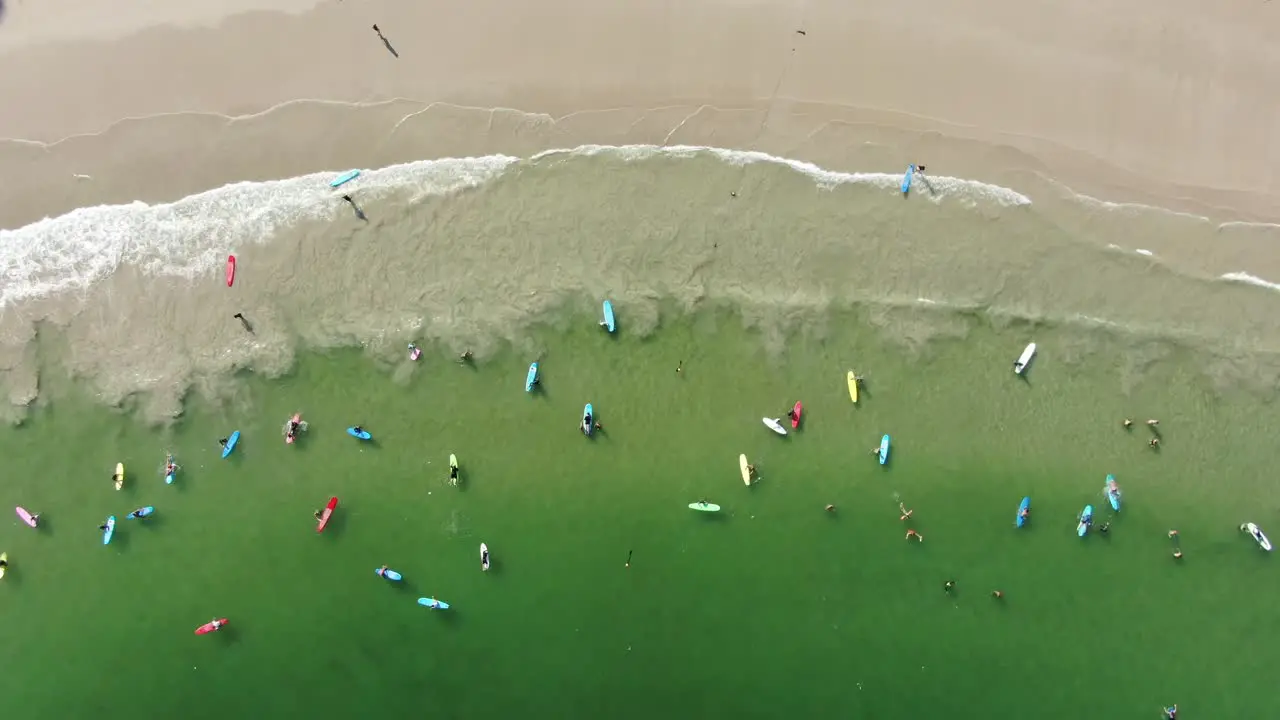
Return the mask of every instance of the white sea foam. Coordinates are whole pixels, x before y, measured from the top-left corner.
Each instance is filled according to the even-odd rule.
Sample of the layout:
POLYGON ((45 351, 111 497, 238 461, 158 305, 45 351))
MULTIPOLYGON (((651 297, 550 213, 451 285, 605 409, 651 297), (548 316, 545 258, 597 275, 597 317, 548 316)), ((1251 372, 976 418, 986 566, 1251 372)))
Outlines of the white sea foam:
POLYGON ((55 218, 47 218, 15 230, 0 230, 0 309, 12 303, 61 291, 83 289, 127 262, 150 274, 193 277, 221 266, 228 254, 247 243, 268 241, 276 230, 304 220, 330 218, 339 208, 333 197, 358 188, 365 198, 391 191, 410 191, 417 197, 448 192, 479 184, 496 176, 519 159, 505 155, 474 158, 421 161, 364 172, 337 192, 328 185, 334 173, 318 173, 282 180, 235 183, 163 204, 134 203, 81 208, 55 218))
POLYGON ((1234 272, 1223 274, 1220 278, 1227 281, 1243 283, 1273 290, 1280 290, 1280 283, 1276 283, 1268 281, 1245 272, 1234 272))
MULTIPOLYGON (((57 292, 82 290, 126 263, 152 275, 192 277, 216 270, 239 245, 269 241, 277 230, 304 221, 329 219, 342 209, 335 196, 357 189, 364 199, 392 192, 410 192, 414 200, 478 185, 495 178, 520 159, 511 156, 497 155, 485 157, 420 161, 366 171, 337 192, 328 186, 334 172, 316 173, 282 180, 234 183, 167 203, 151 205, 142 202, 82 208, 13 230, 0 230, 0 307, 57 292)), ((824 189, 856 182, 898 193, 901 174, 837 172, 806 162, 755 152, 695 146, 626 145, 617 146, 586 145, 574 148, 548 150, 533 156, 532 161, 559 155, 576 156, 612 155, 631 162, 659 156, 681 159, 707 154, 734 165, 774 163, 808 176, 824 189)), ((972 180, 929 175, 930 193, 923 195, 936 201, 951 196, 969 204, 984 201, 1006 206, 1030 205, 1031 199, 1012 190, 972 180)))
MULTIPOLYGON (((758 163, 770 163, 785 166, 812 179, 821 187, 829 189, 842 184, 862 183, 899 193, 903 177, 901 173, 847 172, 828 170, 810 162, 776 156, 758 151, 748 151, 699 146, 626 145, 622 146, 585 145, 576 148, 547 150, 534 156, 534 160, 562 154, 585 156, 608 154, 617 156, 627 161, 639 161, 660 155, 668 157, 691 157, 701 154, 710 154, 731 165, 742 166, 758 163)), ((950 195, 966 200, 982 200, 1004 206, 1030 205, 1032 201, 1028 197, 1008 188, 972 180, 945 176, 917 176, 921 182, 928 182, 931 192, 927 196, 937 201, 950 195)))

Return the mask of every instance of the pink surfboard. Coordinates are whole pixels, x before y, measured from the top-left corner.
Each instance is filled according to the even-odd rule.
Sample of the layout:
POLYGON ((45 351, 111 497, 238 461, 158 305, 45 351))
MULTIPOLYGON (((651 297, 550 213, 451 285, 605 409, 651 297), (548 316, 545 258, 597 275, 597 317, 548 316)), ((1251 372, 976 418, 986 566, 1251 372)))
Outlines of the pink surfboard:
POLYGON ((37 523, 33 516, 24 508, 20 506, 15 508, 18 517, 29 526, 34 528, 37 527, 37 523))

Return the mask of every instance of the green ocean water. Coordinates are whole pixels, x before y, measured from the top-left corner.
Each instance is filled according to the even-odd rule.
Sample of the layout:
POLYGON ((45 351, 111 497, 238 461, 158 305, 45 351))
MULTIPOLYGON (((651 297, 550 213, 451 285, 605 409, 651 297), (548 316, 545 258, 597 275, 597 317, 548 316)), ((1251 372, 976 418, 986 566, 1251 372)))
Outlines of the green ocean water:
POLYGON ((0 525, 0 549, 10 553, 11 571, 0 583, 0 693, 21 705, 23 718, 387 716, 489 717, 923 717, 1156 718, 1161 704, 1178 702, 1185 718, 1275 717, 1280 710, 1267 669, 1280 661, 1274 560, 1236 530, 1247 519, 1280 533, 1280 504, 1273 486, 1273 398, 1218 383, 1188 351, 1078 328, 988 322, 982 315, 920 312, 911 343, 895 341, 874 314, 855 308, 800 319, 780 333, 750 328, 729 308, 665 314, 644 337, 629 332, 625 305, 614 337, 567 310, 532 330, 529 339, 469 367, 436 347, 408 372, 351 351, 304 354, 292 374, 272 381, 247 374, 237 393, 216 405, 194 395, 173 428, 142 427, 127 413, 99 407, 78 386, 50 376, 30 421, 0 433, 3 501, 43 513, 38 532, 10 517, 0 525), (1102 508, 1106 473, 1116 473, 1127 499, 1108 536, 1075 537, 1075 516, 1086 502, 1102 508), (761 416, 780 416, 798 399, 806 403, 802 430, 782 439, 762 427, 761 416), (588 440, 575 428, 584 402, 593 403, 605 432, 588 440), (329 530, 317 536, 311 514, 333 494, 342 502, 329 530), (296 447, 284 445, 280 426, 299 409, 310 426, 296 447), (1030 339, 1042 350, 1025 381, 1009 366, 1030 339), (850 404, 843 378, 850 368, 868 376, 862 403, 850 404), (884 432, 894 436, 891 464, 882 469, 868 453, 884 432), (219 460, 216 440, 237 428, 244 436, 231 459, 219 460), (739 452, 759 467, 761 482, 747 489, 738 476, 739 452), (1024 494, 1034 498, 1031 525, 1014 531, 1015 508, 1024 494), (109 512, 121 519, 113 542, 104 549, 96 527, 109 512), (897 503, 910 507, 922 543, 906 542, 897 503), (164 485, 161 464, 170 449, 183 467, 176 485, 164 485), (544 371, 539 392, 523 392, 525 369, 536 358, 544 371), (232 620, 224 632, 196 638, 191 630, 215 616, 232 620), (361 445, 343 432, 352 423, 368 428, 377 442, 361 445), (692 512, 685 505, 704 498, 725 508, 718 516, 692 512), (1148 448, 1147 417, 1161 419, 1162 447, 1148 448), (445 482, 451 451, 462 464, 462 487, 445 482), (109 481, 115 461, 126 464, 127 485, 117 493, 109 481), (140 505, 156 505, 157 516, 141 522, 122 517, 140 505), (399 586, 374 576, 383 563, 405 574, 399 586), (451 602, 446 613, 418 607, 419 595, 451 602), (1184 560, 1171 558, 1170 528, 1180 530, 1184 560), (479 570, 479 542, 493 551, 493 571, 479 570))

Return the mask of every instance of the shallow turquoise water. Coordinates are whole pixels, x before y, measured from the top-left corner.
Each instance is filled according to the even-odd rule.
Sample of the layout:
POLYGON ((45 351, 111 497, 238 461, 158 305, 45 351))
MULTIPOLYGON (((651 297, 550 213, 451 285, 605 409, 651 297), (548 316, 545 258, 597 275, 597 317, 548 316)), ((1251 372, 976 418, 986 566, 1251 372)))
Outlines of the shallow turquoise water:
POLYGON ((350 352, 306 356, 291 376, 269 381, 251 377, 229 402, 213 407, 197 399, 174 429, 147 429, 49 380, 49 403, 25 426, 0 433, 0 452, 9 459, 0 496, 44 514, 45 525, 34 533, 11 517, 0 530, 13 567, 0 586, 5 622, 1 692, 24 700, 24 717, 133 716, 142 697, 148 714, 350 717, 362 712, 470 717, 818 716, 899 717, 1154 717, 1160 703, 1179 702, 1187 717, 1268 717, 1280 710, 1263 669, 1280 660, 1270 596, 1280 589, 1272 559, 1235 530, 1244 519, 1277 528, 1267 398, 1220 391, 1175 351, 1156 364, 1136 364, 1125 340, 1047 326, 991 328, 979 317, 948 318, 951 336, 913 347, 887 341, 859 311, 841 311, 792 329, 782 353, 730 312, 669 315, 647 338, 626 334, 626 307, 619 307, 620 335, 607 337, 586 318, 558 317, 522 345, 470 367, 432 350, 408 375, 350 352), (1074 517, 1085 503, 1106 504, 1100 493, 1106 472, 1118 476, 1128 501, 1109 536, 1074 537, 1074 517), (767 432, 759 418, 780 415, 798 398, 806 403, 803 430, 784 439, 767 432), (121 520, 113 545, 103 549, 95 525, 149 503, 158 514, 145 523, 121 520), (1025 383, 1008 366, 1032 334, 1043 350, 1025 383), (593 402, 606 432, 588 441, 575 428, 583 402, 593 402), (279 428, 298 409, 310 425, 297 447, 285 446, 279 428), (311 515, 331 494, 342 498, 334 523, 318 536, 311 515), (843 377, 851 367, 869 377, 863 403, 850 404, 843 377), (883 469, 867 454, 885 431, 894 436, 893 462, 883 469), (905 542, 898 501, 912 508, 923 543, 905 542), (742 451, 760 468, 760 484, 744 488, 736 464, 742 451), (175 486, 164 486, 160 465, 170 448, 184 467, 175 486), (535 357, 543 366, 541 392, 523 393, 524 370, 535 357), (1014 531, 1015 508, 1026 493, 1035 501, 1031 527, 1014 531), (244 435, 234 456, 221 461, 215 441, 236 428, 244 435), (232 619, 223 633, 195 638, 191 630, 215 615, 232 619), (1165 445, 1152 452, 1141 419, 1160 417, 1165 445), (414 604, 420 594, 444 598, 454 609, 435 613, 414 604), (725 507, 718 516, 691 512, 685 506, 704 497, 725 507), (114 492, 108 478, 117 459, 127 466, 127 488, 114 492), (385 563, 405 574, 402 586, 381 581, 372 570, 385 563), (449 452, 460 458, 464 484, 445 483, 449 452), (343 431, 358 422, 378 441, 362 446, 343 431), (1170 558, 1169 528, 1181 530, 1185 560, 1170 558), (493 571, 479 571, 478 544, 493 551, 493 571), (1141 426, 1128 434, 1118 424, 1128 415, 1141 426))

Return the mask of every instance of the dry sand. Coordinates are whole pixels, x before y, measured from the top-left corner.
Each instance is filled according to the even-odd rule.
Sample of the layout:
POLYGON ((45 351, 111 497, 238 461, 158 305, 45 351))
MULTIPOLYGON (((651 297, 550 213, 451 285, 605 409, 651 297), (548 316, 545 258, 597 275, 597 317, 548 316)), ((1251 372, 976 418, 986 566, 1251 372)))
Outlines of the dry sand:
MULTIPOLYGON (((830 0, 793 1, 707 0, 603 2, 596 0, 430 2, 274 0, 174 3, 11 0, 0 31, 0 59, 16 72, 0 73, 0 136, 51 144, 75 135, 101 133, 124 119, 190 111, 238 118, 302 99, 365 103, 404 98, 421 105, 439 101, 482 108, 507 107, 560 119, 577 114, 565 144, 608 141, 746 144, 781 153, 801 149, 817 161, 838 159, 840 149, 804 147, 807 137, 833 120, 862 126, 869 140, 894 136, 903 151, 958 177, 992 178, 1015 167, 1040 173, 1093 196, 1202 210, 1217 207, 1246 218, 1280 219, 1277 123, 1280 118, 1280 54, 1275 51, 1278 6, 1252 0, 1218 2, 1038 3, 1022 0, 955 0, 927 3, 852 4, 830 0), (697 110, 702 107, 745 111, 740 123, 704 122, 697 110), (370 29, 377 22, 400 57, 392 56, 370 29), (947 141, 977 141, 982 152, 958 152, 947 141)), ((145 141, 174 167, 137 181, 135 192, 159 198, 184 190, 179 133, 151 133, 145 141)), ((112 152, 112 142, 78 142, 56 165, 136 164, 137 153, 112 152)), ((290 175, 316 169, 324 151, 270 168, 290 175)), ((239 179, 243 170, 231 156, 232 172, 202 171, 202 183, 239 179)), ((5 224, 28 215, 9 208, 5 224)), ((39 165, 40 158, 17 157, 24 166, 39 165)))

